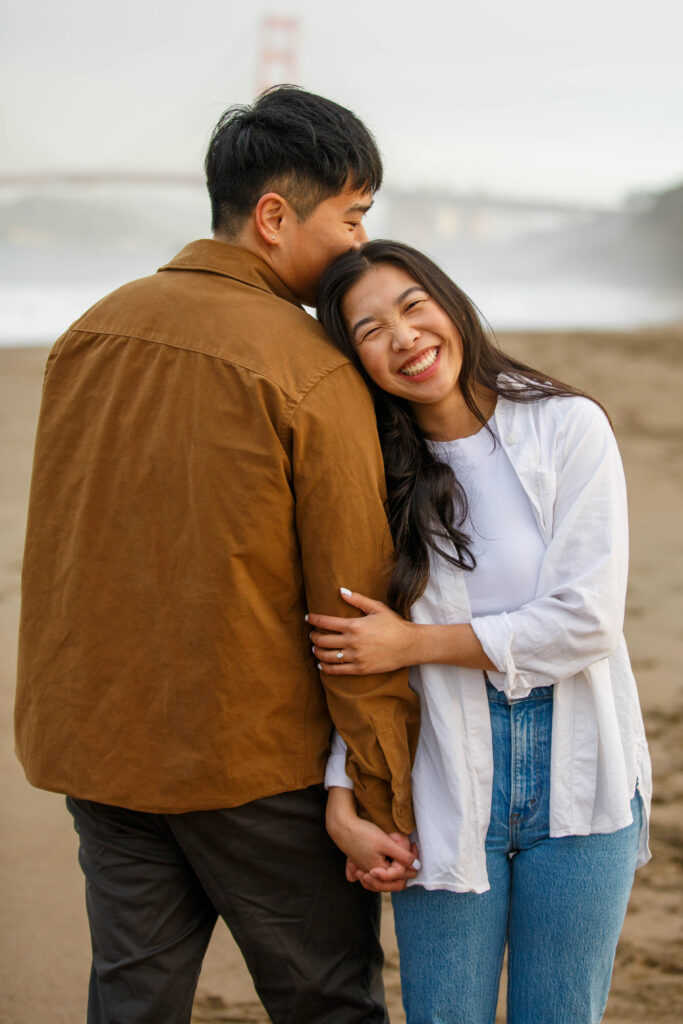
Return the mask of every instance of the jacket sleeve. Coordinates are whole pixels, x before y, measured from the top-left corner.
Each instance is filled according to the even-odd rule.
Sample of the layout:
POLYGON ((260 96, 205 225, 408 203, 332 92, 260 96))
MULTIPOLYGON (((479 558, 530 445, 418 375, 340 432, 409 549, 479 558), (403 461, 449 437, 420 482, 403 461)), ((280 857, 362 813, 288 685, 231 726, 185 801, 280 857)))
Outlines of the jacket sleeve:
POLYGON ((623 627, 628 561, 627 501, 623 470, 614 435, 604 414, 594 403, 582 398, 557 400, 564 406, 555 439, 555 496, 550 537, 540 570, 536 598, 514 612, 475 618, 471 624, 487 654, 499 670, 506 674, 505 689, 509 696, 524 697, 533 686, 548 685, 581 672, 593 664, 612 655, 618 645, 623 627))
MULTIPOLYGON (((343 586, 379 600, 385 600, 386 566, 391 556, 391 544, 384 507, 385 496, 384 473, 371 398, 357 371, 349 364, 343 364, 316 382, 296 408, 291 420, 292 460, 297 522, 308 608, 318 613, 342 616, 358 614, 338 595, 343 586)), ((348 746, 347 765, 361 813, 387 831, 410 832, 415 827, 411 801, 410 774, 419 724, 419 700, 408 684, 408 670, 373 676, 321 676, 331 717, 348 746)))

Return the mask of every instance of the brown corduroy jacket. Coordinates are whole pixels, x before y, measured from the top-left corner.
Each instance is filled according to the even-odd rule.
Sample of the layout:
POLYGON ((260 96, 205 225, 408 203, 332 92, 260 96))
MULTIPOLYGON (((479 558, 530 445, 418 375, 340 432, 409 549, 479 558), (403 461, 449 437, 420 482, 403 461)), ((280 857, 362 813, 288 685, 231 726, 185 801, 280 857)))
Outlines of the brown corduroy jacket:
POLYGON ((320 677, 314 664, 304 612, 351 614, 337 592, 342 585, 381 599, 390 547, 384 509, 384 480, 371 400, 357 372, 267 265, 248 251, 209 239, 192 243, 156 275, 127 285, 95 305, 55 344, 47 364, 35 454, 24 563, 16 720, 17 750, 31 784, 108 804, 159 813, 234 806, 322 781, 333 721, 350 747, 348 766, 363 813, 387 830, 413 828, 409 773, 417 737, 418 704, 405 671, 372 677, 320 677))

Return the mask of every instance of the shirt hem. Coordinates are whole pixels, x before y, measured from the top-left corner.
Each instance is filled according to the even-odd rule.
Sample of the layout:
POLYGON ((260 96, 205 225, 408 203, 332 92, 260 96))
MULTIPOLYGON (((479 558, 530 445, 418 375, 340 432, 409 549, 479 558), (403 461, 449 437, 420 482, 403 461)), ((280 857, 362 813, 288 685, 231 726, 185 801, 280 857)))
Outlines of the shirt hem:
POLYGON ((123 792, 100 791, 97 787, 92 789, 77 784, 73 785, 63 782, 50 784, 34 781, 27 775, 28 782, 35 788, 75 798, 127 809, 143 813, 158 814, 175 814, 240 807, 254 801, 323 784, 324 769, 298 779, 248 790, 238 796, 225 793, 203 799, 172 801, 156 800, 138 800, 123 792))
POLYGON ((489 891, 490 887, 490 883, 469 883, 464 881, 442 880, 425 880, 419 877, 408 880, 407 887, 421 887, 428 891, 442 891, 444 890, 463 894, 470 893, 479 895, 489 891))

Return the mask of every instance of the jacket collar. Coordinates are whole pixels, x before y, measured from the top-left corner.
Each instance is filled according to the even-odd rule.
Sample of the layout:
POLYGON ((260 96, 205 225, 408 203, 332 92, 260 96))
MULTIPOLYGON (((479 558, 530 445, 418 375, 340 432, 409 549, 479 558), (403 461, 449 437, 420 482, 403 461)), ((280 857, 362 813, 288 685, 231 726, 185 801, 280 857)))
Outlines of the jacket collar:
POLYGON ((263 259, 244 248, 212 239, 202 239, 189 243, 167 264, 159 268, 159 271, 176 270, 202 271, 225 276, 261 290, 275 294, 287 301, 300 307, 301 304, 285 284, 263 259))

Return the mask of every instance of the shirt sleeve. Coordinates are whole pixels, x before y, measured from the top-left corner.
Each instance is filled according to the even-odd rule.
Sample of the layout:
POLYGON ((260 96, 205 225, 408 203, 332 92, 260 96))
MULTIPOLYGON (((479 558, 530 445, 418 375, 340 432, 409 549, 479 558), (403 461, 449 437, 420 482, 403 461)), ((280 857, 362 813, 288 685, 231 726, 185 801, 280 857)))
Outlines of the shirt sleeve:
POLYGON ((525 697, 534 686, 548 685, 578 673, 613 653, 622 635, 628 564, 628 534, 626 493, 623 470, 615 438, 606 417, 595 403, 583 398, 557 400, 567 405, 555 438, 555 461, 556 485, 550 538, 540 569, 536 598, 513 612, 475 618, 471 624, 488 657, 505 676, 504 690, 510 697, 525 697))
MULTIPOLYGON (((383 601, 386 595, 386 568, 392 552, 384 505, 385 497, 384 473, 372 401, 356 369, 345 363, 315 383, 298 406, 291 420, 293 481, 298 531, 308 610, 342 617, 359 614, 343 601, 338 591, 342 586, 383 601)), ((361 813, 387 831, 410 832, 414 827, 410 783, 411 765, 416 746, 419 723, 419 700, 408 684, 408 669, 372 676, 334 676, 321 673, 329 710, 338 731, 348 745, 347 766, 361 813)))
POLYGON ((339 733, 335 730, 333 734, 331 748, 326 767, 324 784, 326 789, 334 787, 353 789, 353 783, 346 771, 347 747, 339 733))

